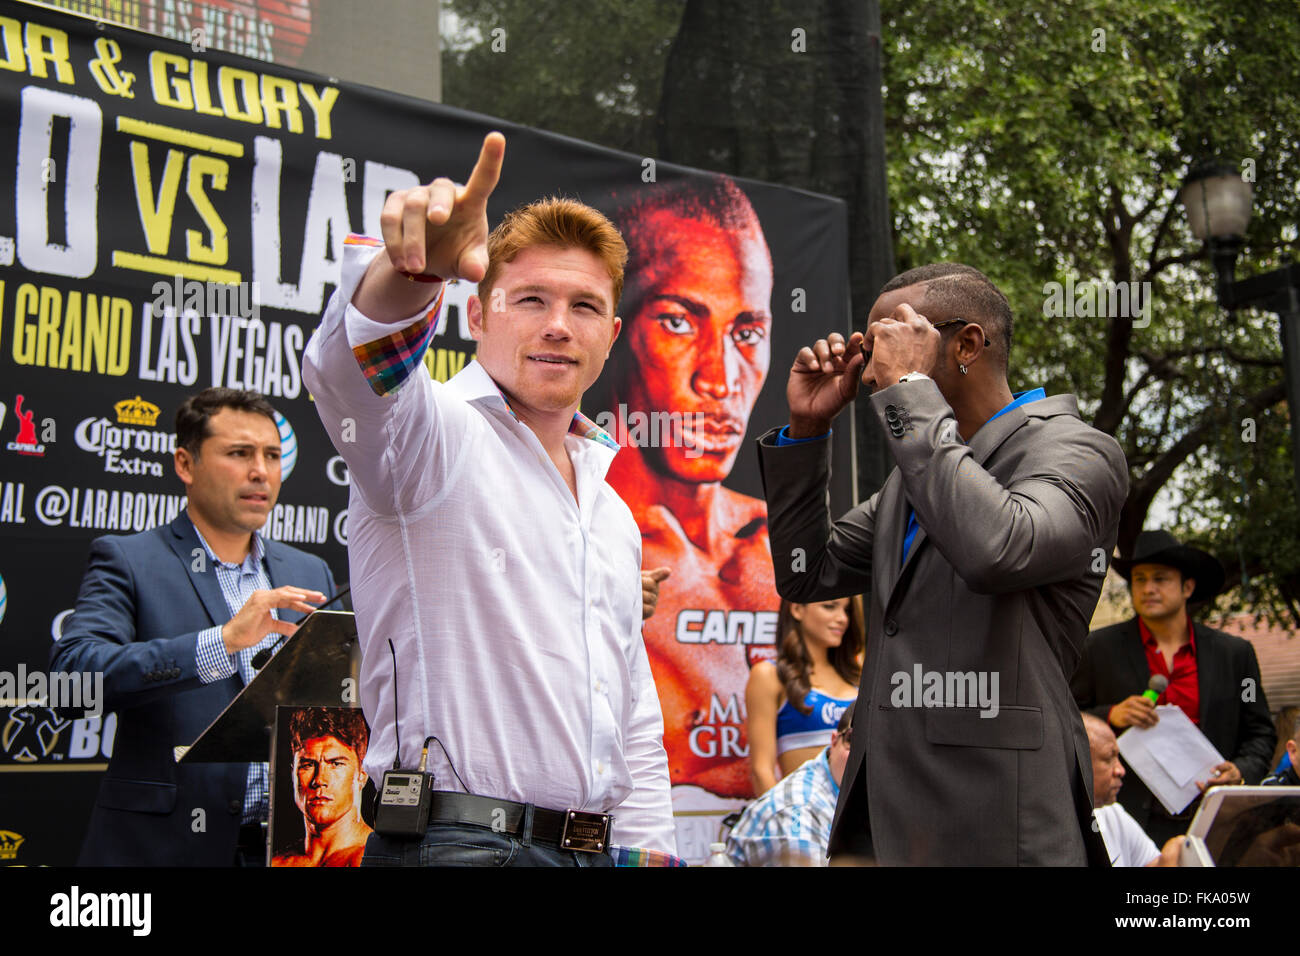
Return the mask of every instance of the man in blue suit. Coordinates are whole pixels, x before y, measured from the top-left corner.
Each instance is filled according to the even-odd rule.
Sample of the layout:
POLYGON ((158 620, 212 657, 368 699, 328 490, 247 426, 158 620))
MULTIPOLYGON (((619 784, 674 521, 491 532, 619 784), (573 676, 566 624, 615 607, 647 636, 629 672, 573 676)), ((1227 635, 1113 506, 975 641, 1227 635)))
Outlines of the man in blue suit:
POLYGON ((52 671, 103 673, 106 707, 119 714, 113 754, 97 799, 79 859, 80 865, 259 865, 264 862, 268 789, 265 763, 176 764, 172 748, 193 743, 254 675, 253 656, 296 631, 299 620, 334 593, 333 577, 323 559, 266 539, 259 533, 276 501, 281 481, 279 432, 271 405, 257 392, 212 387, 186 400, 177 412, 175 470, 187 489, 187 509, 169 524, 130 536, 105 536, 94 541, 76 607, 51 655, 52 671))

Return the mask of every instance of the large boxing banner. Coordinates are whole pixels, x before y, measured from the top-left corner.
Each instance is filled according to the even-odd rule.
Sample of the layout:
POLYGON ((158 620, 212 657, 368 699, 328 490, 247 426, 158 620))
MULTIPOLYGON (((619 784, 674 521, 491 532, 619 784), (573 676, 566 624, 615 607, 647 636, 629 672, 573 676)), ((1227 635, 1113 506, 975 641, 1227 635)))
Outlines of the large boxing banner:
MULTIPOLYGON (((211 385, 260 389, 279 411, 285 484, 264 534, 324 556, 340 582, 347 579, 347 472, 320 425, 300 375, 302 351, 339 275, 343 239, 350 231, 376 235, 387 193, 442 175, 466 176, 486 130, 503 129, 510 144, 490 218, 541 194, 568 194, 605 210, 625 231, 631 251, 620 342, 584 409, 624 445, 609 476, 643 528, 646 567, 672 569, 645 635, 663 707, 682 856, 701 859, 723 812, 749 798, 744 689, 751 661, 773 651, 777 604, 753 438, 786 419, 785 378, 798 346, 848 323, 844 209, 829 198, 677 168, 479 116, 140 34, 42 9, 10 6, 0 18, 0 863, 51 864, 74 862, 100 775, 111 753, 117 717, 103 708, 101 682, 48 675, 49 652, 75 602, 91 539, 102 534, 132 534, 171 520, 184 506, 183 487, 172 471, 174 414, 183 397, 211 385)), ((430 375, 445 382, 474 354, 464 307, 473 287, 449 286, 446 313, 425 361, 430 375)), ((851 504, 851 433, 846 420, 834 435, 836 508, 851 504)))

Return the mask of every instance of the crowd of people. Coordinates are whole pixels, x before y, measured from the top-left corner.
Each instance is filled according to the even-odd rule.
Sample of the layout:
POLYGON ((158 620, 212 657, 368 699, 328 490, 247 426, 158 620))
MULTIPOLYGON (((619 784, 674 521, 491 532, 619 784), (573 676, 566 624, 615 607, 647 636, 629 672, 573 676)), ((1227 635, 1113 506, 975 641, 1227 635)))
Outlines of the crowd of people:
MULTIPOLYGON (((688 664, 648 652, 642 621, 696 589, 759 607, 778 601, 776 657, 743 668, 749 758, 688 771, 753 800, 730 833, 727 854, 737 864, 1171 865, 1192 810, 1168 813, 1120 762, 1115 733, 1159 721, 1158 703, 1177 705, 1225 757, 1198 788, 1259 782, 1268 772, 1276 738, 1250 643, 1194 622, 1187 605, 1214 597, 1224 580, 1216 560, 1160 531, 1144 533, 1113 568, 1129 580, 1135 618, 1089 635, 1127 489, 1127 467, 1117 442, 1081 421, 1074 396, 1008 388, 1013 319, 1005 295, 972 267, 941 263, 907 271, 885 285, 863 332, 822 337, 800 349, 788 376, 789 421, 758 439, 766 503, 721 489, 766 370, 771 264, 755 215, 727 188, 698 202, 709 213, 691 224, 647 198, 645 216, 664 218, 662 233, 709 252, 628 276, 630 329, 619 315, 630 244, 605 215, 571 199, 547 199, 515 209, 489 234, 485 207, 501 173, 506 141, 491 133, 466 184, 441 179, 389 195, 379 238, 348 237, 339 286, 307 348, 302 371, 327 434, 350 468, 349 570, 362 656, 360 690, 368 740, 347 721, 294 723, 294 790, 307 838, 275 864, 612 866, 617 862, 677 864, 669 766, 662 698, 701 693, 688 664), (716 317, 727 345, 690 388, 715 400, 695 435, 702 455, 628 455, 578 407, 623 340, 644 360, 683 363, 682 341, 713 349, 705 330, 716 317), (836 518, 828 512, 829 431, 864 384, 897 466, 876 496, 836 518), (413 837, 361 822, 360 786, 418 766, 436 781, 425 832, 413 837), (421 372, 449 278, 478 283, 467 309, 476 359, 445 385, 421 372), (744 296, 724 303, 681 291, 706 259, 713 273, 744 275, 744 296), (692 540, 710 545, 706 572, 674 559, 692 540), (1167 679, 1164 693, 1144 697, 1152 674, 1167 679)), ((75 611, 51 657, 55 670, 100 670, 121 722, 86 840, 82 863, 255 865, 266 856, 266 765, 176 764, 172 748, 191 742, 254 675, 254 661, 336 591, 324 562, 260 535, 279 488, 279 440, 271 407, 255 394, 212 388, 186 402, 178 418, 177 469, 189 506, 170 526, 96 542, 75 611)), ((687 403, 631 376, 619 403, 649 407, 687 403)), ((1293 764, 1275 782, 1296 782, 1293 764)))

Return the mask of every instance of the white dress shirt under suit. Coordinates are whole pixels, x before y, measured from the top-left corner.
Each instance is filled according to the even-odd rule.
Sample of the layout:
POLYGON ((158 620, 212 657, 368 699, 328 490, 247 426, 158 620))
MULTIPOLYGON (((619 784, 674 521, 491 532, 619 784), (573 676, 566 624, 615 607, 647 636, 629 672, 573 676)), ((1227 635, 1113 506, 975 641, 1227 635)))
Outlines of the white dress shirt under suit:
MULTIPOLYGON (((484 368, 472 361, 447 384, 433 382, 421 364, 436 327, 442 296, 426 312, 392 326, 366 319, 350 301, 380 243, 351 235, 345 244, 341 282, 306 350, 303 373, 329 435, 351 471, 348 525, 350 576, 363 655, 360 699, 372 731, 364 769, 378 782, 397 752, 393 713, 399 714, 402 768, 416 767, 427 734, 443 742, 469 792, 551 808, 613 813, 612 843, 676 852, 661 710, 641 633, 640 534, 629 509, 604 479, 618 445, 579 414, 564 442, 576 473, 577 501, 532 431, 518 420, 484 368), (389 639, 396 651, 396 685, 389 639)), ((437 744, 430 744, 429 763, 439 790, 462 790, 437 744)))

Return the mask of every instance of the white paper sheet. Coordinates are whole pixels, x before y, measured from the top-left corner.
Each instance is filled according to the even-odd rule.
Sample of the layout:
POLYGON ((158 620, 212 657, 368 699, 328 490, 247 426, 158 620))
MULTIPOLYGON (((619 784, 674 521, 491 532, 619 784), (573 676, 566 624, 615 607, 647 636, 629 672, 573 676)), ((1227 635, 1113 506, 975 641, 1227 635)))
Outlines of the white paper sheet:
POLYGON ((1118 737, 1119 752, 1170 814, 1178 814, 1198 796, 1197 781, 1210 780, 1213 769, 1225 759, 1177 705, 1166 705, 1156 708, 1158 723, 1152 728, 1131 727, 1118 737))

